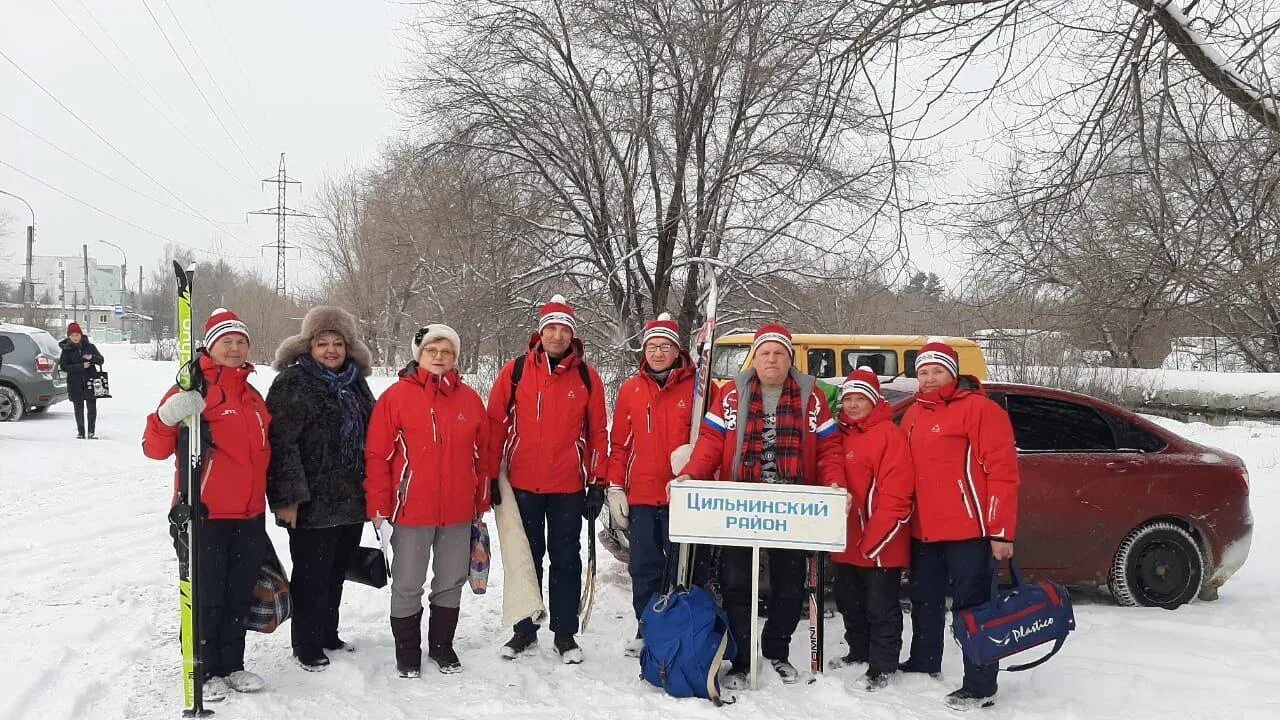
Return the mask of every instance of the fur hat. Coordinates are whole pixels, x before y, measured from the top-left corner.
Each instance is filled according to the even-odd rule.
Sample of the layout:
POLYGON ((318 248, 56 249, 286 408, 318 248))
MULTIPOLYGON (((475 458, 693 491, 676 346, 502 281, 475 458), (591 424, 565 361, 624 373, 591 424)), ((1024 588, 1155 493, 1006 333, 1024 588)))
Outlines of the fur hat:
POLYGON ((346 343, 348 359, 360 366, 362 375, 366 377, 371 374, 372 354, 369 348, 360 338, 356 319, 350 312, 335 306, 316 306, 307 313, 302 322, 302 332, 283 341, 277 349, 272 365, 275 370, 282 370, 295 362, 299 356, 309 353, 312 340, 323 333, 334 333, 342 336, 346 343))
POLYGON ((915 360, 915 367, 917 374, 921 368, 932 364, 941 366, 948 370, 953 377, 959 377, 959 361, 957 352, 941 337, 932 337, 921 349, 915 360))
POLYGON ((412 342, 413 360, 417 361, 420 357, 422 348, 435 341, 443 339, 448 341, 452 346, 454 353, 455 359, 460 358, 460 337, 454 329, 444 324, 430 324, 419 329, 416 333, 412 342))
POLYGON ((224 308, 217 308, 210 315, 205 324, 205 335, 202 347, 210 348, 223 336, 229 334, 242 334, 247 340, 251 340, 247 325, 234 312, 224 308))
POLYGON ((677 347, 681 346, 678 326, 671 314, 663 312, 656 320, 648 322, 643 330, 642 345, 652 339, 665 340, 669 341, 677 347))
POLYGON ((852 372, 840 387, 840 399, 850 394, 861 394, 874 404, 879 403, 882 398, 881 389, 878 377, 872 368, 865 366, 861 366, 852 372))
POLYGON ((545 304, 540 308, 538 329, 539 333, 550 324, 559 324, 568 327, 570 331, 576 335, 576 316, 572 307, 567 304, 567 300, 561 295, 556 294, 545 304))
POLYGON ((755 334, 752 349, 753 353, 757 351, 762 344, 769 342, 774 342, 783 345, 794 358, 794 351, 791 333, 787 328, 780 324, 773 323, 760 327, 755 334))

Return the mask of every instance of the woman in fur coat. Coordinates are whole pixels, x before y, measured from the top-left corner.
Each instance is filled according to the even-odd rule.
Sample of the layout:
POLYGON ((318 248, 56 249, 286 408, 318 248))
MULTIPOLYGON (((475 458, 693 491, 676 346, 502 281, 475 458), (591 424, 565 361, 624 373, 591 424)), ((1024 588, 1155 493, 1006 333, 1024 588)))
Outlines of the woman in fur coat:
POLYGON ((364 442, 374 400, 365 378, 370 374, 371 352, 358 335, 355 317, 341 308, 319 305, 308 312, 303 321, 301 334, 286 339, 277 350, 273 367, 280 371, 270 389, 266 402, 273 419, 270 429, 271 456, 266 495, 279 524, 288 528, 293 566, 291 584, 294 606, 291 626, 293 654, 304 670, 319 671, 329 666, 326 650, 354 650, 338 636, 339 610, 346 567, 359 543, 365 518, 364 475, 364 442))

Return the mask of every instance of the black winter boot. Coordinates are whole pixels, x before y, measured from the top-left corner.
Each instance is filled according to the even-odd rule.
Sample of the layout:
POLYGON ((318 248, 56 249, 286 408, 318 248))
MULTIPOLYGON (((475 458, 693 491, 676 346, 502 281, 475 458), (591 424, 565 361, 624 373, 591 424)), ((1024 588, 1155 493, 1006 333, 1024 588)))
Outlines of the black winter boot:
POLYGON ((449 674, 461 672, 462 668, 460 661, 453 647, 453 642, 459 618, 459 608, 453 608, 431 605, 428 632, 428 657, 436 663, 441 673, 449 674))
POLYGON ((416 614, 403 618, 391 617, 391 624, 395 646, 397 669, 401 677, 408 678, 416 678, 421 676, 421 622, 423 611, 419 610, 416 614))

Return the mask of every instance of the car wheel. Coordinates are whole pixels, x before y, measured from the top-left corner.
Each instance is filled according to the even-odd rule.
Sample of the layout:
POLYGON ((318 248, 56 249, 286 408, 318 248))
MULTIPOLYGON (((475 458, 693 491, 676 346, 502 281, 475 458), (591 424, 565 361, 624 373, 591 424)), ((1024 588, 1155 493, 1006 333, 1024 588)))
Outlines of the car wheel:
POLYGON ((1122 606, 1139 606, 1175 609, 1196 597, 1202 585, 1205 564, 1199 545, 1187 530, 1170 522, 1153 522, 1133 530, 1120 544, 1113 564, 1109 586, 1114 597, 1122 606))
POLYGON ((0 386, 0 422, 13 421, 17 421, 21 420, 25 412, 25 403, 19 392, 13 388, 6 386, 0 386))

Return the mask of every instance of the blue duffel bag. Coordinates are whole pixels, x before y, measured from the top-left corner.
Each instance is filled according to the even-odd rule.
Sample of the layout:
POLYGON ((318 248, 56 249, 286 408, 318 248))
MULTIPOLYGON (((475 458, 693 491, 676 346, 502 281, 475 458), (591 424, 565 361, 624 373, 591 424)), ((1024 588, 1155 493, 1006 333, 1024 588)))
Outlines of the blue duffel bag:
POLYGON ((677 588, 666 594, 655 594, 643 611, 641 624, 644 647, 640 657, 641 677, 675 697, 698 697, 710 699, 718 705, 722 704, 718 676, 722 659, 736 657, 736 644, 730 632, 727 616, 707 591, 696 585, 690 589, 677 588))
POLYGON ((991 600, 983 604, 954 612, 952 630, 967 660, 978 665, 986 665, 1046 643, 1055 643, 1049 653, 1034 662, 1008 667, 1006 671, 1028 670, 1044 663, 1061 649, 1067 636, 1076 626, 1070 597, 1063 585, 1050 581, 1026 584, 1012 559, 1008 565, 1014 587, 1000 593, 993 572, 991 600))

